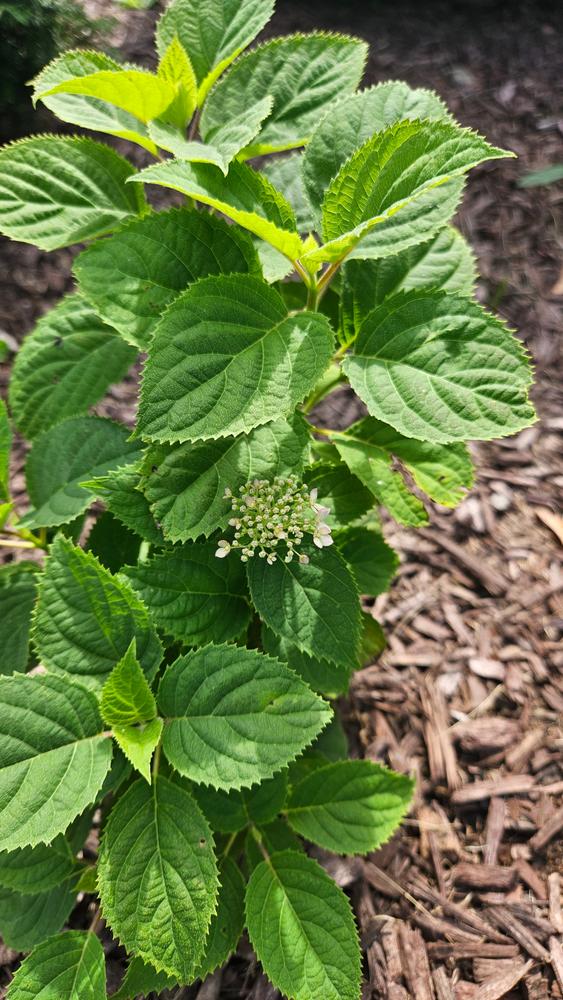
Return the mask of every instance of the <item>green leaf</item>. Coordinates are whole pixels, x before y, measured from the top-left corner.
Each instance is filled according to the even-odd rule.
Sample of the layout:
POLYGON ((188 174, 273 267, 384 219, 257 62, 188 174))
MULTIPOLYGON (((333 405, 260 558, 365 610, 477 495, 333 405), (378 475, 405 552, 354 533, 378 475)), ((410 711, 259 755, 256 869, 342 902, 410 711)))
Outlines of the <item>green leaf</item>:
POLYGON ((114 806, 103 834, 99 862, 99 888, 103 914, 114 934, 129 951, 182 982, 189 981, 203 956, 209 924, 216 905, 218 875, 211 830, 195 802, 183 787, 158 775, 152 787, 142 780, 135 782, 114 806))
POLYGON ((337 261, 350 254, 362 258, 379 258, 427 240, 446 223, 452 214, 462 189, 460 179, 471 168, 484 161, 511 155, 490 145, 478 134, 445 121, 425 122, 403 121, 373 136, 346 161, 326 192, 322 208, 325 245, 307 255, 308 262, 337 261), (442 186, 452 181, 447 189, 442 186))
POLYGON ((139 556, 141 541, 139 537, 127 528, 115 517, 107 511, 97 518, 88 536, 85 547, 87 551, 92 552, 102 565, 112 573, 118 573, 123 566, 134 564, 139 556))
POLYGON ((523 188, 547 185, 555 183, 563 179, 563 164, 558 163, 537 171, 525 174, 517 183, 518 186, 523 188))
POLYGON ((207 537, 218 528, 225 526, 231 512, 231 501, 223 495, 226 487, 235 493, 252 478, 268 478, 298 472, 303 468, 309 442, 309 435, 305 422, 296 415, 289 420, 279 420, 255 429, 248 434, 213 442, 181 445, 170 449, 160 460, 155 456, 154 471, 147 476, 143 484, 145 494, 166 538, 174 542, 194 540, 203 535, 207 537))
POLYGON ((476 274, 473 254, 465 240, 453 226, 446 226, 429 242, 420 244, 398 254, 375 261, 351 261, 345 264, 343 270, 344 281, 342 297, 343 323, 347 342, 351 344, 368 313, 388 297, 402 291, 417 289, 442 290, 470 295, 473 290, 476 274))
POLYGON ((200 97, 202 101, 215 80, 251 42, 269 20, 274 10, 274 0, 173 0, 158 22, 156 33, 157 47, 160 53, 176 34, 189 55, 200 84, 200 97))
POLYGON ((347 159, 361 146, 375 134, 402 120, 450 118, 444 103, 433 91, 420 88, 412 88, 402 81, 388 81, 342 98, 324 116, 315 128, 304 155, 302 163, 304 185, 309 200, 318 216, 322 204, 324 193, 347 159))
POLYGON ((0 231, 11 239, 33 244, 44 250, 52 250, 97 237, 114 230, 129 216, 139 214, 145 206, 144 194, 135 187, 124 183, 134 172, 133 166, 111 149, 88 138, 53 136, 36 136, 12 143, 0 150, 0 231))
POLYGON ((34 563, 28 561, 3 565, 0 569, 0 668, 0 674, 9 674, 26 671, 29 658, 29 641, 31 617, 37 591, 37 578, 39 567, 34 563))
POLYGON ((27 957, 18 969, 8 989, 7 1000, 52 1000, 63 997, 67 1000, 105 1000, 105 960, 101 943, 95 934, 78 931, 69 931, 51 938, 40 945, 27 957))
POLYGON ((214 830, 227 833, 239 832, 252 823, 259 825, 271 822, 283 808, 287 793, 287 771, 281 771, 272 778, 246 789, 223 791, 203 785, 194 785, 193 794, 214 830))
POLYGON ((9 472, 10 456, 12 444, 12 434, 6 405, 4 401, 0 399, 0 501, 8 501, 10 496, 9 483, 9 472))
POLYGON ((175 35, 163 54, 158 66, 158 76, 171 84, 177 94, 171 105, 167 107, 164 117, 168 122, 175 122, 180 129, 185 129, 198 104, 197 82, 193 66, 187 52, 175 35))
POLYGON ((44 893, 66 881, 76 871, 76 862, 68 841, 63 835, 59 835, 49 844, 39 844, 34 847, 24 847, 13 851, 0 853, 0 886, 22 895, 44 893))
POLYGON ((163 552, 134 567, 128 567, 122 572, 146 605, 154 622, 167 635, 187 645, 199 645, 209 642, 221 642, 235 639, 243 633, 251 620, 244 569, 239 560, 220 560, 215 557, 216 543, 194 543, 163 552))
POLYGON ((226 437, 246 432, 290 413, 305 397, 328 366, 333 348, 333 334, 326 318, 317 313, 288 314, 282 299, 274 289, 254 276, 233 276, 202 279, 172 304, 159 325, 144 372, 138 423, 139 433, 147 439, 174 443, 226 437))
POLYGON ((288 820, 295 831, 307 839, 331 851, 342 854, 364 854, 376 849, 389 839, 408 810, 413 792, 413 783, 410 778, 395 773, 368 760, 342 760, 315 771, 293 788, 287 806, 288 820))
POLYGON ((231 118, 242 114, 248 107, 268 95, 273 98, 273 108, 251 151, 252 155, 303 145, 307 141, 330 102, 340 95, 355 90, 361 79, 367 54, 367 45, 360 40, 344 35, 317 32, 276 38, 261 45, 242 57, 211 93, 206 103, 202 120, 207 127, 217 127, 231 118))
POLYGON ((379 623, 368 613, 362 613, 363 630, 360 654, 360 662, 362 666, 371 665, 377 660, 387 646, 385 634, 379 623))
POLYGON ((411 475, 416 485, 434 501, 448 507, 454 507, 462 500, 466 492, 473 484, 474 472, 471 457, 464 443, 453 443, 446 445, 404 437, 390 426, 368 416, 349 429, 352 436, 381 448, 398 459, 411 475))
POLYGON ((361 326, 354 355, 344 359, 343 367, 355 391, 366 404, 370 413, 408 437, 441 443, 471 439, 487 440, 515 433, 534 421, 534 411, 526 396, 532 375, 525 350, 503 323, 474 302, 460 296, 437 292, 410 292, 394 297, 372 311, 361 326))
POLYGON ((294 153, 284 157, 277 157, 265 161, 262 171, 276 189, 282 193, 295 212, 297 228, 300 233, 308 234, 316 230, 316 223, 304 184, 302 171, 303 163, 303 153, 294 153))
POLYGON ((125 975, 117 992, 111 995, 111 1000, 134 1000, 139 996, 147 996, 152 992, 159 994, 166 989, 173 989, 177 984, 177 978, 168 976, 165 972, 158 972, 154 967, 137 957, 133 957, 130 961, 125 975))
POLYGON ((300 257, 304 250, 304 245, 296 230, 296 223, 293 211, 285 199, 264 176, 242 163, 232 162, 226 177, 214 166, 207 163, 192 163, 181 160, 170 160, 164 163, 151 165, 134 176, 132 180, 141 183, 155 184, 178 191, 222 213, 247 230, 269 243, 292 261, 300 257))
POLYGON ((161 713, 166 719, 162 748, 174 768, 192 780, 225 789, 247 787, 272 775, 280 770, 313 740, 330 718, 330 708, 283 664, 255 650, 224 645, 206 647, 179 658, 166 672, 160 684, 158 702, 161 713))
POLYGON ((360 591, 363 594, 375 597, 387 590, 396 572, 399 562, 398 553, 387 544, 379 533, 362 527, 357 527, 349 530, 339 537, 337 542, 339 549, 352 571, 360 591))
POLYGON ((63 93, 96 98, 110 104, 138 118, 145 123, 161 116, 176 98, 176 87, 163 75, 157 75, 142 69, 130 68, 121 69, 101 69, 91 73, 64 80, 37 94, 37 99, 63 93))
POLYGON ((121 380, 135 360, 136 352, 121 340, 114 330, 105 324, 88 304, 77 295, 69 295, 39 321, 36 327, 25 339, 16 357, 10 383, 10 404, 15 424, 26 437, 32 439, 41 432, 68 417, 74 417, 86 411, 103 397, 111 384, 121 380))
POLYGON ((110 767, 112 750, 110 740, 103 733, 96 701, 93 695, 81 687, 69 683, 68 679, 50 675, 39 676, 15 675, 0 678, 0 813, 1 819, 0 850, 9 850, 50 842, 70 824, 95 798, 110 767))
POLYGON ((194 973, 194 978, 204 979, 216 969, 225 963, 236 947, 243 931, 245 914, 244 909, 245 885, 238 867, 230 858, 226 857, 221 862, 219 872, 220 887, 217 903, 217 911, 212 918, 204 955, 194 973))
POLYGON ((344 667, 356 667, 360 633, 360 606, 357 588, 348 568, 339 553, 332 548, 319 549, 302 546, 302 551, 309 555, 310 561, 306 566, 296 561, 286 563, 278 560, 271 566, 264 560, 256 558, 247 562, 247 572, 252 600, 261 618, 279 636, 286 639, 303 652, 344 667))
POLYGON ((164 541, 163 536, 152 515, 146 498, 140 490, 140 474, 135 466, 128 466, 112 471, 111 475, 98 477, 94 479, 85 481, 82 485, 92 491, 98 499, 102 500, 109 511, 130 531, 151 544, 161 546, 164 541))
POLYGON ((20 525, 31 528, 68 524, 85 511, 95 499, 95 494, 83 487, 82 482, 134 462, 140 455, 139 442, 130 441, 128 428, 107 419, 88 415, 67 419, 37 437, 26 460, 26 478, 28 493, 34 508, 21 519, 20 525))
POLYGON ((332 439, 342 459, 363 484, 371 491, 378 502, 384 505, 399 523, 409 526, 417 527, 428 523, 428 515, 422 501, 411 493, 401 474, 393 469, 392 456, 382 447, 354 435, 352 431, 334 435, 332 439))
POLYGON ((348 899, 317 863, 298 852, 284 851, 261 863, 253 872, 247 888, 246 901, 247 926, 251 942, 268 977, 280 991, 296 1000, 309 1000, 313 997, 322 997, 326 1000, 360 1000, 360 952, 356 927, 348 899))
POLYGON ((39 657, 48 669, 78 677, 84 684, 97 688, 103 684, 134 638, 136 642, 137 655, 144 672, 149 679, 153 678, 162 656, 162 648, 149 619, 146 609, 125 580, 115 578, 90 554, 85 552, 60 535, 53 543, 41 584, 35 619, 35 643, 39 657))
POLYGON ((51 96, 44 96, 40 99, 56 117, 65 122, 95 131, 111 135, 137 143, 152 153, 156 153, 156 149, 148 134, 146 127, 135 114, 130 114, 96 97, 65 93, 52 94, 52 88, 68 79, 87 76, 101 70, 122 70, 120 64, 101 52, 78 50, 70 50, 49 63, 33 81, 34 92, 33 97, 35 103, 41 95, 51 91, 51 96))
POLYGON ((117 329, 126 340, 143 349, 147 348, 162 314, 174 299, 194 281, 213 274, 249 272, 259 274, 260 267, 250 238, 236 227, 228 226, 222 219, 187 208, 175 208, 165 212, 153 213, 142 219, 134 220, 109 239, 94 243, 77 258, 74 269, 82 292, 105 321, 117 329))
POLYGON ((18 951, 29 951, 47 938, 61 930, 68 918, 76 902, 75 876, 71 879, 44 892, 23 895, 8 889, 0 888, 0 934, 5 945, 18 951))
POLYGON ((318 490, 317 503, 330 508, 330 514, 325 518, 326 522, 333 527, 344 525, 359 518, 373 507, 373 498, 369 491, 355 476, 351 474, 344 462, 321 462, 314 464, 305 470, 303 477, 309 489, 314 489, 318 490))
POLYGON ((314 658, 301 651, 288 639, 279 637, 266 626, 262 626, 262 642, 264 651, 288 664, 312 689, 330 698, 335 698, 348 691, 351 671, 349 666, 337 665, 328 661, 314 658))
POLYGON ((142 669, 136 657, 135 639, 130 645, 109 676, 102 689, 100 701, 100 710, 103 720, 110 728, 116 726, 128 726, 154 719, 156 715, 156 702, 142 669))
POLYGON ((308 752, 309 753, 320 753, 329 761, 333 762, 347 758, 349 750, 347 736, 339 717, 335 714, 332 720, 319 736, 308 752))
POLYGON ((151 763, 154 752, 160 741, 164 724, 161 719, 157 718, 139 727, 131 726, 114 726, 113 735, 120 748, 136 770, 151 784, 151 763))

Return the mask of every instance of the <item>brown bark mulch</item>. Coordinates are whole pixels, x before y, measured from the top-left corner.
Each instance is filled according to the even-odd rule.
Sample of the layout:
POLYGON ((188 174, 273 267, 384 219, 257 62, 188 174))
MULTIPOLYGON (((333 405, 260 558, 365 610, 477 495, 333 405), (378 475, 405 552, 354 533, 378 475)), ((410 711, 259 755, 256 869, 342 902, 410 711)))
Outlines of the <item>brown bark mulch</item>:
MULTIPOLYGON (((539 423, 512 439, 474 447, 478 475, 475 488, 456 511, 433 508, 430 528, 415 533, 386 522, 386 536, 402 555, 399 571, 390 593, 377 598, 371 611, 386 629, 389 647, 377 663, 355 674, 350 697, 339 706, 353 753, 417 775, 416 801, 401 832, 368 859, 337 859, 315 852, 354 901, 366 954, 364 1000, 541 1000, 563 997, 563 918, 561 896, 563 849, 563 576, 562 562, 563 413, 560 381, 563 286, 560 245, 563 185, 521 190, 516 182, 525 172, 562 160, 561 67, 563 63, 563 11, 542 2, 433 2, 297 3, 281 0, 271 33, 323 27, 357 33, 371 41, 370 82, 396 77, 438 90, 461 122, 479 129, 494 143, 517 151, 519 159, 481 168, 470 182, 458 223, 476 250, 480 272, 479 297, 516 326, 536 361, 539 423)), ((29 247, 2 245, 0 325, 14 346, 35 319, 69 287, 70 251, 47 256, 29 247)), ((276 1000, 280 995, 266 982, 245 941, 224 971, 181 994, 188 1000, 276 1000)), ((153 14, 127 14, 127 57, 147 60, 153 14)), ((101 412, 131 413, 134 384, 116 389, 101 412)), ((122 971, 122 954, 104 939, 115 984, 122 971)), ((5 954, 4 984, 17 956, 5 954)))

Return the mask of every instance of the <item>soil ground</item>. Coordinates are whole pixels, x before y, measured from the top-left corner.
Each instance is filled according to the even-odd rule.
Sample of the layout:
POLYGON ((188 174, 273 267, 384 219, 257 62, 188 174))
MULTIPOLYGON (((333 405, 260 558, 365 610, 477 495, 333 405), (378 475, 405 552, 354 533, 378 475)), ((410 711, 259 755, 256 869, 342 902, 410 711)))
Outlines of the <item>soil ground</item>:
MULTIPOLYGON (((431 528, 415 533, 386 524, 387 539, 401 552, 401 567, 390 592, 377 600, 372 611, 387 630, 389 646, 379 662, 355 675, 350 698, 339 706, 353 752, 418 775, 417 800, 400 834, 367 860, 320 858, 354 901, 366 953, 364 1000, 546 1000, 563 997, 563 922, 560 887, 563 853, 563 573, 562 564, 563 419, 561 373, 563 274, 561 259, 562 185, 520 189, 516 183, 526 172, 563 160, 563 10, 550 2, 428 2, 297 3, 281 0, 269 34, 323 27, 360 34, 371 43, 367 82, 398 78, 437 90, 461 122, 482 132, 494 143, 516 151, 519 159, 481 168, 473 173, 458 221, 477 254, 480 273, 479 298, 515 325, 535 360, 538 424, 515 438, 474 448, 479 475, 474 490, 455 512, 434 508, 431 528)), ((70 286, 71 251, 49 255, 5 242, 0 247, 0 328, 13 349, 33 323, 70 286)), ((245 942, 223 972, 181 994, 191 1000, 273 1000, 279 996, 264 980, 245 942)), ((128 13, 118 27, 128 58, 148 62, 154 13, 128 13)), ((116 389, 101 411, 130 415, 135 385, 132 381, 116 389)), ((105 940, 112 978, 122 975, 122 954, 105 940)), ((5 953, 4 984, 18 956, 5 953)), ((110 0, 87 0, 92 7, 106 13, 110 0)), ((34 130, 54 127, 45 115, 34 130)), ((21 456, 15 472, 23 491, 21 456)), ((12 131, 20 135, 20 115, 12 131)))

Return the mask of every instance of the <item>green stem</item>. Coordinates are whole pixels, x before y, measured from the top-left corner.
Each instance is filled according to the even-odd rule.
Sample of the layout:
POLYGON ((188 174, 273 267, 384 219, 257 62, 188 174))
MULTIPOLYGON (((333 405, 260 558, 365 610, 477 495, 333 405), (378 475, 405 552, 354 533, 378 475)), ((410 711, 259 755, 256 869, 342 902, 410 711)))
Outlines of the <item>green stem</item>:
POLYGON ((264 847, 262 835, 258 829, 251 823, 250 831, 265 861, 269 864, 270 862, 270 857, 265 847, 264 847))
POLYGON ((343 379, 343 374, 340 368, 337 364, 331 364, 326 373, 306 400, 302 407, 302 411, 307 414, 339 384, 343 379))
POLYGON ((157 777, 159 769, 161 750, 161 741, 159 741, 155 750, 152 765, 152 773, 153 781, 157 777))
POLYGON ((227 857, 236 839, 238 831, 234 831, 231 835, 228 840, 222 853, 223 857, 227 857))
POLYGON ((327 289, 340 268, 342 261, 337 261, 328 266, 321 276, 318 283, 319 299, 320 299, 327 289))

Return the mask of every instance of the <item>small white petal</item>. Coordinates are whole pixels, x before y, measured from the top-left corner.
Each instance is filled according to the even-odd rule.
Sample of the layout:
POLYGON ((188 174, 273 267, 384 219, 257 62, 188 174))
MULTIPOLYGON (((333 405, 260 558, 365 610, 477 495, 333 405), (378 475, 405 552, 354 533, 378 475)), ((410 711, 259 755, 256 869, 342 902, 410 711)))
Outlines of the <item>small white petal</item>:
POLYGON ((215 556, 218 558, 224 558, 229 555, 230 548, 220 547, 215 551, 215 556))

